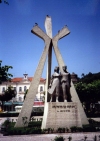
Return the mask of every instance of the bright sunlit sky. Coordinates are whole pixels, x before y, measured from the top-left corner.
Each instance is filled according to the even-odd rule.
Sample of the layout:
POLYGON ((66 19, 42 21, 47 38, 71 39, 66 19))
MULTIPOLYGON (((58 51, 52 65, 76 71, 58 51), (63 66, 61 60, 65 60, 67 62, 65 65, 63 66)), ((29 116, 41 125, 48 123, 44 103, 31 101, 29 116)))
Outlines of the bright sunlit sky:
MULTIPOLYGON (((53 37, 58 33, 58 30, 62 29, 66 24, 71 33, 67 36, 59 40, 58 44, 60 51, 65 63, 67 66, 70 73, 75 72, 80 78, 82 73, 87 74, 90 72, 95 73, 100 72, 100 0, 7 0, 9 3, 9 5, 5 4, 4 3, 0 4, 0 60, 3 60, 2 65, 10 65, 14 67, 9 72, 13 74, 14 77, 23 77, 23 73, 28 73, 28 76, 33 76, 34 74, 40 58, 44 47, 44 42, 40 38, 30 32, 36 22, 38 25, 45 33, 44 21, 45 22, 46 15, 50 15, 52 19, 52 23, 53 37)), ((54 54, 53 52, 52 63, 52 72, 53 74, 54 67, 58 65, 54 54)), ((46 78, 46 63, 42 76, 44 78, 46 78)))

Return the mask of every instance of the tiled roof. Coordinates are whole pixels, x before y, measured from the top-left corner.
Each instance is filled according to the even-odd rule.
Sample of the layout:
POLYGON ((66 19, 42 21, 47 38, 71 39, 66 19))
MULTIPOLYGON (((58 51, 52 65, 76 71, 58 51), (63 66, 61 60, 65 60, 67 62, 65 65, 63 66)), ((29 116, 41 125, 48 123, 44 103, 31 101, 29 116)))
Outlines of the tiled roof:
MULTIPOLYGON (((16 77, 18 78, 14 78, 10 81, 13 82, 20 82, 24 80, 23 77, 16 77)), ((45 79, 44 78, 40 78, 40 82, 45 82, 45 79)), ((31 82, 33 77, 28 77, 28 81, 30 81, 31 82)))
POLYGON ((23 80, 23 78, 19 77, 21 78, 14 78, 10 81, 13 82, 19 82, 23 80))

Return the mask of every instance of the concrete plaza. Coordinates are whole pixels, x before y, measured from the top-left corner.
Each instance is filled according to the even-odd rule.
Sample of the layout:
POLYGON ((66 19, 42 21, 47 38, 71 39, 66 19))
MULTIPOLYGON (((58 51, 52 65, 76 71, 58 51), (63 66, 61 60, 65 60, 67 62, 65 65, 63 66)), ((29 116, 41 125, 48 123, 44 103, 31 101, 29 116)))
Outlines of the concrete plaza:
POLYGON ((10 136, 2 136, 4 135, 0 134, 0 141, 12 141, 10 140, 15 141, 51 141, 57 136, 63 136, 65 139, 65 141, 68 141, 68 137, 70 136, 72 137, 72 141, 81 141, 83 140, 85 136, 87 136, 87 140, 85 141, 94 141, 94 137, 96 134, 97 138, 97 141, 100 141, 99 139, 100 133, 100 132, 93 132, 91 133, 65 133, 51 134, 38 134, 28 135, 24 135, 10 136))

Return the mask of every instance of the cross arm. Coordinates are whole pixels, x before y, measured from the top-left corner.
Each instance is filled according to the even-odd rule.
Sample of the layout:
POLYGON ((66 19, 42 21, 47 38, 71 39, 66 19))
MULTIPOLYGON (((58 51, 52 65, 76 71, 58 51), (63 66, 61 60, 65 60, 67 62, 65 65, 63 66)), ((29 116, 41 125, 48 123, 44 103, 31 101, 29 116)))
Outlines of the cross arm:
POLYGON ((56 40, 58 40, 64 37, 70 33, 69 28, 68 30, 67 26, 64 26, 53 39, 56 40))
POLYGON ((47 37, 48 38, 50 37, 42 31, 38 25, 37 25, 35 26, 34 26, 32 30, 31 31, 31 32, 39 37, 45 41, 47 37))

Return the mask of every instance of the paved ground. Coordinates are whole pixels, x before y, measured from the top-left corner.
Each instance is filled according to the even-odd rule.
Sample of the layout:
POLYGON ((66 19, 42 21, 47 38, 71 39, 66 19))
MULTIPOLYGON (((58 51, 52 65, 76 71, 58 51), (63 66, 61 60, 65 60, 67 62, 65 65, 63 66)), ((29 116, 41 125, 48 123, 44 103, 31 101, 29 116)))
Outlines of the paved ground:
POLYGON ((39 135, 41 134, 37 135, 36 134, 34 135, 22 135, 18 136, 20 135, 16 136, 2 136, 4 135, 0 134, 0 141, 52 141, 55 137, 56 136, 63 136, 65 139, 65 141, 68 141, 68 137, 71 136, 72 137, 72 141, 82 141, 86 135, 88 137, 86 141, 94 141, 94 137, 96 134, 97 138, 97 141, 100 141, 99 139, 100 133, 100 132, 94 132, 92 133, 68 133, 54 134, 45 134, 39 135))

